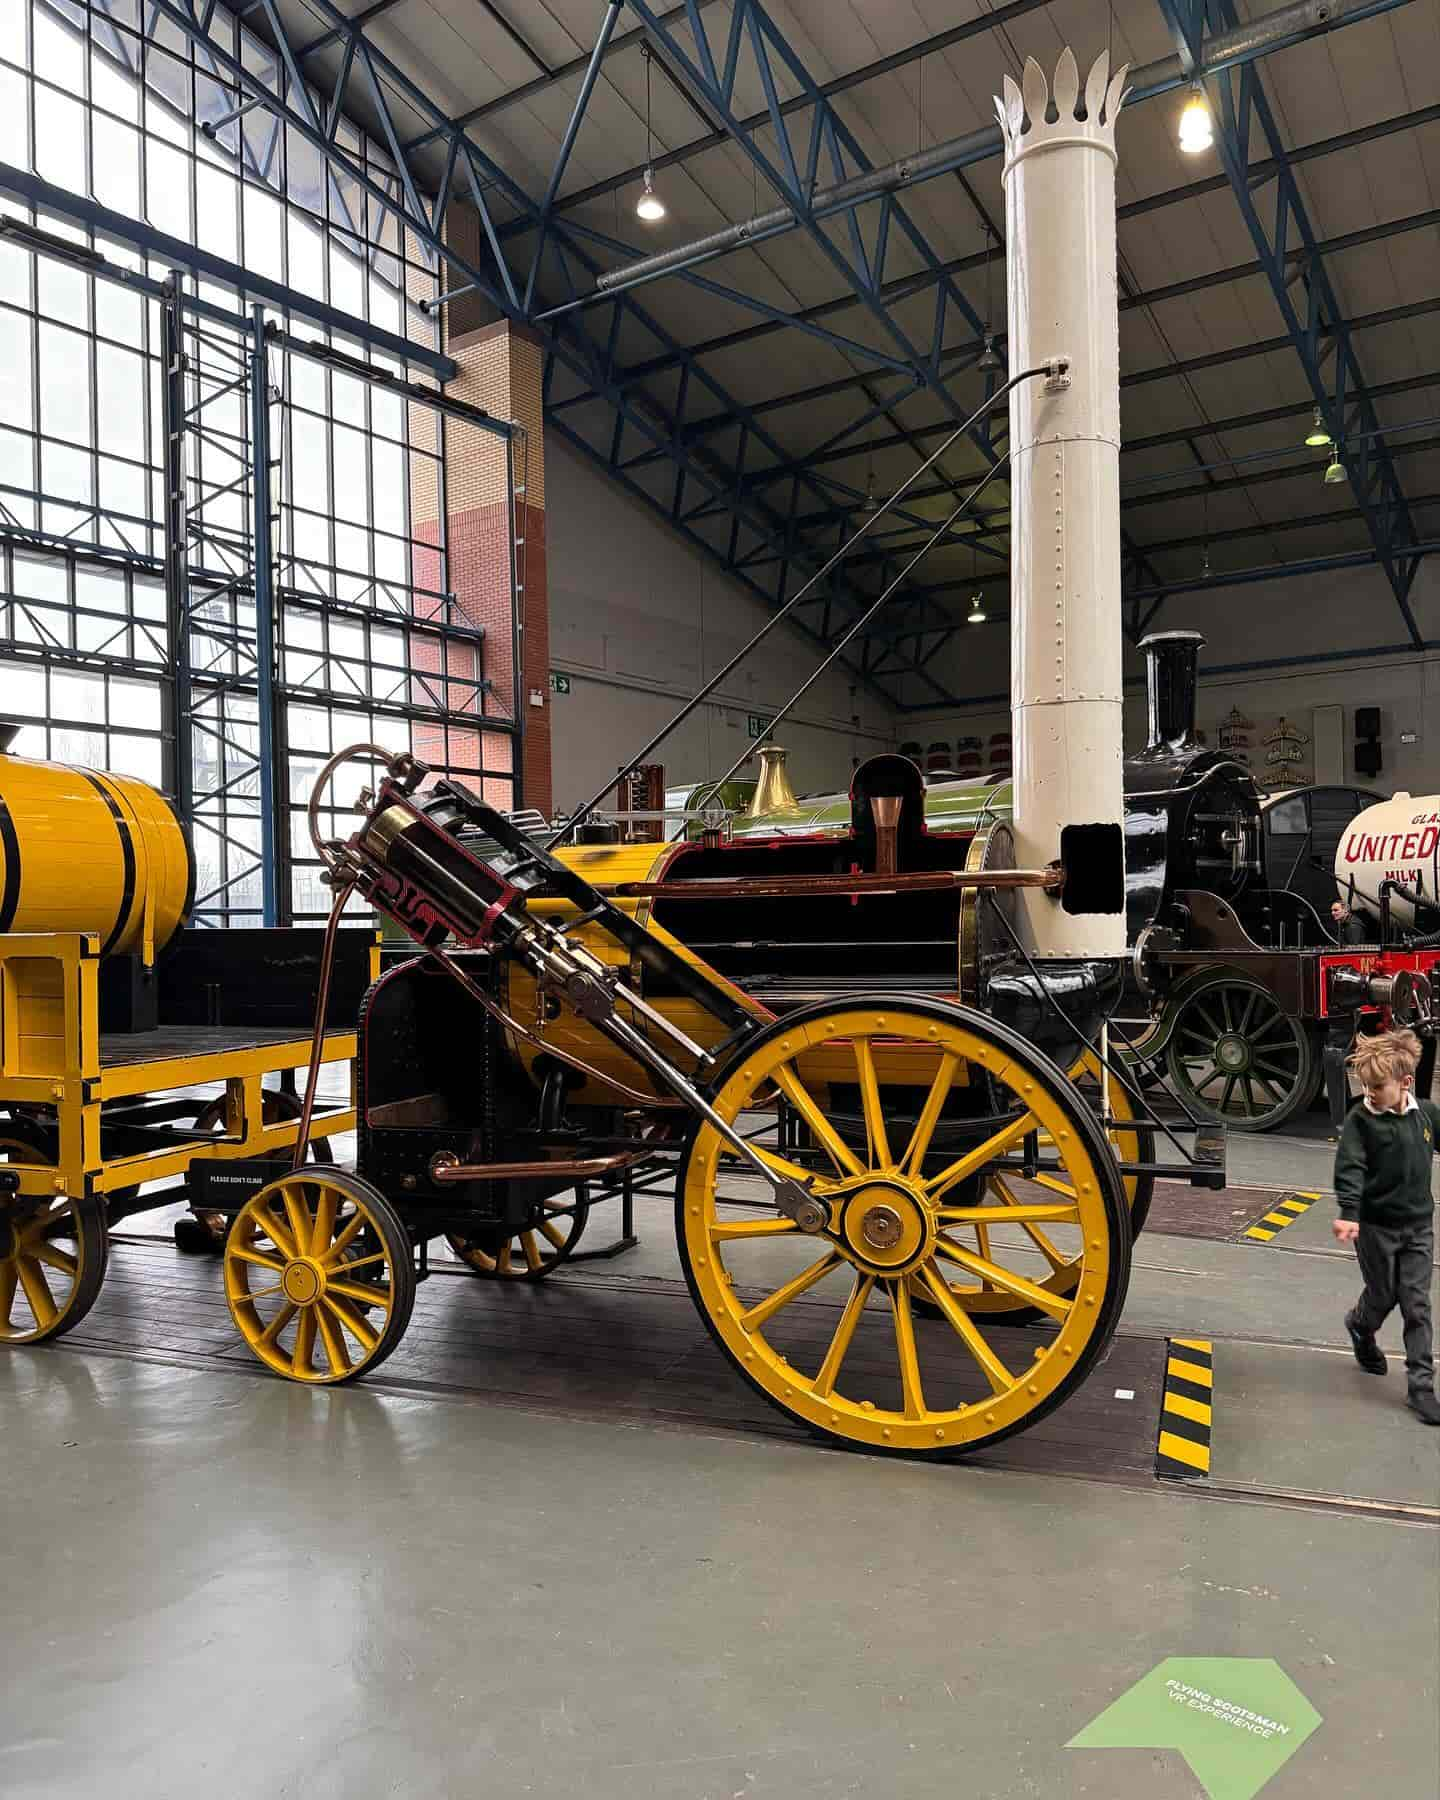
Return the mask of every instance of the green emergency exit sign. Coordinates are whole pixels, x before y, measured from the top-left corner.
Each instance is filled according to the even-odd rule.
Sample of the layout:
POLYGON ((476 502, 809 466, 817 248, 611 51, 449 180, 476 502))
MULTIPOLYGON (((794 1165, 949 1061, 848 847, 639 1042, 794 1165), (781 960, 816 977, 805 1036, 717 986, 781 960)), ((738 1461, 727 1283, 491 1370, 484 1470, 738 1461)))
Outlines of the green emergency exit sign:
POLYGON ((757 740, 767 736, 774 724, 774 715, 760 715, 752 714, 747 716, 747 737, 752 740, 757 740))
POLYGON ((549 684, 551 692, 558 694, 569 694, 571 690, 571 679, 567 674, 552 671, 549 676, 549 684))

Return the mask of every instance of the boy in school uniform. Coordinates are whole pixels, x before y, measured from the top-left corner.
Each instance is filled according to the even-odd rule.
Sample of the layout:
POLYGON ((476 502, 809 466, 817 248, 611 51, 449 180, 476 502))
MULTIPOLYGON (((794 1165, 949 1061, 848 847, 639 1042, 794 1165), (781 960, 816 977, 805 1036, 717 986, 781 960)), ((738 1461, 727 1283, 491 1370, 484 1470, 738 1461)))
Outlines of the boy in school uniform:
POLYGON ((1440 1106, 1416 1098, 1413 1089, 1422 1046, 1413 1032, 1399 1029, 1364 1039, 1348 1060, 1364 1095, 1347 1115, 1336 1154, 1334 1184, 1340 1211, 1332 1229, 1339 1242, 1354 1244, 1364 1281, 1363 1293, 1345 1320, 1357 1362, 1367 1372, 1383 1376, 1388 1362, 1375 1341, 1375 1332, 1398 1304, 1403 1319, 1409 1406, 1426 1425, 1440 1425, 1432 1356, 1431 1282, 1434 1251, 1434 1206, 1430 1179, 1440 1124, 1440 1106))

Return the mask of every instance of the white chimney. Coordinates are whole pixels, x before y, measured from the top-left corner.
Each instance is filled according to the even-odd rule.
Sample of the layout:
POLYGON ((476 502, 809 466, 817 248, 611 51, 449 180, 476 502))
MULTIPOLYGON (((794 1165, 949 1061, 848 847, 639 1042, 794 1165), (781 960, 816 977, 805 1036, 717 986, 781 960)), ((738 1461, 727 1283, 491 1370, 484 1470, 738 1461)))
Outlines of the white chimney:
POLYGON ((1038 891, 1024 891, 1023 906, 1034 953, 1041 958, 1119 958, 1126 954, 1123 859, 1121 560, 1119 501, 1119 399, 1114 126, 1123 99, 1124 65, 1110 80, 1107 54, 1096 59, 1081 94, 1075 57, 1064 49, 1051 87, 1037 62, 1027 59, 1021 86, 1005 76, 1005 98, 996 102, 1005 143, 1010 373, 1063 359, 1064 371, 1021 383, 1010 394, 1012 675, 1016 862, 1030 868, 1063 857, 1068 883, 1060 901, 1038 891))

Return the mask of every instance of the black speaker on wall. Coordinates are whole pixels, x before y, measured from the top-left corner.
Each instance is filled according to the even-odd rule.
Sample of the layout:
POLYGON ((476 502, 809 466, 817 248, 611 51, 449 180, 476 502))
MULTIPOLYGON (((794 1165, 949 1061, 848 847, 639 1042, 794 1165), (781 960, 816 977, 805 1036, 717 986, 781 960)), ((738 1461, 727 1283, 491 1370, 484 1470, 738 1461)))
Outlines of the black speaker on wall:
POLYGON ((1354 766, 1358 776, 1373 777, 1380 773, 1383 765, 1380 741, 1381 727, 1381 712, 1379 707, 1367 706, 1355 708, 1354 721, 1356 741, 1353 754, 1354 766))

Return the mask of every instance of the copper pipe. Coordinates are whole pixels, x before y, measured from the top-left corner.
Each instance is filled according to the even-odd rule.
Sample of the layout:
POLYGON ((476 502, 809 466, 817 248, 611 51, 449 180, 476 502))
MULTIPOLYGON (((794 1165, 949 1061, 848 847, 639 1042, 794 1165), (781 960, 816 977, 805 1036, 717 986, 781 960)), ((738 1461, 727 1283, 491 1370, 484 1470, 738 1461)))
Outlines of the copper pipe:
POLYGON ((326 930, 318 979, 316 1005, 310 1059, 292 1166, 296 1171, 303 1166, 307 1152, 317 1089, 337 930, 345 907, 353 888, 353 882, 337 888, 326 930))
POLYGON ((878 795, 871 798, 871 810, 876 830, 876 873, 892 877, 898 871, 898 828, 904 796, 878 795))
POLYGON ((440 1185, 458 1184, 472 1181, 543 1177, 557 1175, 582 1179, 592 1178, 632 1164, 649 1152, 624 1153, 603 1157, 575 1160, 549 1160, 479 1164, 460 1163, 450 1152, 441 1152, 431 1159, 429 1171, 432 1180, 440 1185))
POLYGON ((1000 889, 1039 888, 1054 891, 1063 886, 1064 872, 1054 863, 1041 870, 921 871, 892 874, 870 873, 815 876, 707 878, 685 881, 620 884, 614 891, 623 897, 661 897, 667 900, 805 897, 823 895, 879 894, 983 888, 1000 889))

